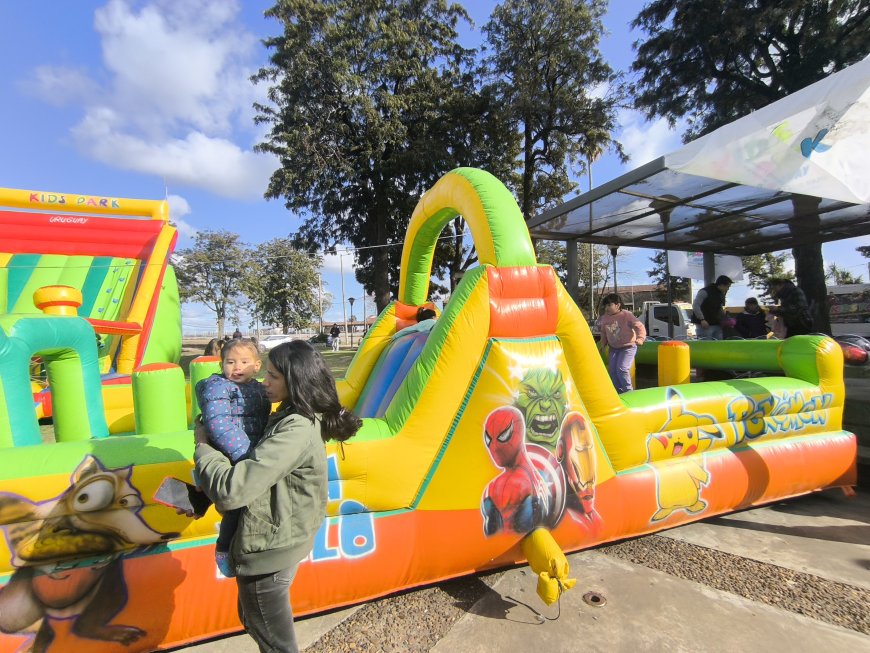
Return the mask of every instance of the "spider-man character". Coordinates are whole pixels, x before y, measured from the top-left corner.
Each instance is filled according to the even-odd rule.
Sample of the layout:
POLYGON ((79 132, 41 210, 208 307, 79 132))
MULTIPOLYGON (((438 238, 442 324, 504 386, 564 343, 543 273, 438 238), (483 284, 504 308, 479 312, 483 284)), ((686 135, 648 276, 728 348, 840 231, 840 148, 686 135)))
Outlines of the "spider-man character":
POLYGON ((504 470, 489 483, 484 493, 481 509, 484 520, 484 532, 488 537, 506 528, 523 535, 540 526, 544 520, 549 506, 549 493, 527 454, 525 439, 525 424, 521 411, 511 406, 503 406, 490 413, 484 424, 484 441, 495 464, 504 470))

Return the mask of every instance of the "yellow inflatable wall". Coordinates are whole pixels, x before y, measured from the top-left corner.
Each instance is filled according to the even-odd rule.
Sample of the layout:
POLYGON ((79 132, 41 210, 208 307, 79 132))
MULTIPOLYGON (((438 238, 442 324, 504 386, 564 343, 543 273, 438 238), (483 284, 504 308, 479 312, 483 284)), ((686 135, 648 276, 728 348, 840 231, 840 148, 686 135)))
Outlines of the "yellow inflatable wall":
MULTIPOLYGON (((573 583, 558 554, 828 487, 855 484, 856 436, 842 429, 843 390, 841 349, 828 338, 803 336, 771 344, 782 376, 653 388, 616 395, 583 317, 550 267, 538 265, 518 208, 509 192, 487 172, 461 168, 446 175, 422 198, 410 224, 403 259, 400 294, 369 331, 338 387, 344 404, 365 415, 363 430, 341 448, 328 444, 329 510, 308 560, 301 565, 291 593, 296 613, 304 614, 359 602, 404 588, 530 559, 540 576, 539 588, 548 602, 573 583), (445 223, 459 213, 470 224, 481 265, 467 273, 438 318, 428 325, 401 329, 415 309, 426 302, 434 243, 445 223)), ((7 448, 0 464, 0 522, 6 545, 0 552, 0 608, 1 652, 13 651, 30 642, 49 642, 44 650, 139 651, 167 647, 241 629, 235 614, 235 583, 216 575, 213 560, 215 513, 193 522, 150 499, 164 476, 190 477, 191 434, 184 431, 7 448)))

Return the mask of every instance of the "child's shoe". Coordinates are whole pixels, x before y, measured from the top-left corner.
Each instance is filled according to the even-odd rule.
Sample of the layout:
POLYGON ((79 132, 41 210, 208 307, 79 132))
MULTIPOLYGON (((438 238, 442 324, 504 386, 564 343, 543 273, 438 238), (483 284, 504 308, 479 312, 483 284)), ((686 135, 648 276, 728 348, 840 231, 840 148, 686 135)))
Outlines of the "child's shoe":
POLYGON ((221 575, 227 578, 231 578, 237 576, 230 563, 228 551, 215 551, 215 557, 216 565, 221 575))

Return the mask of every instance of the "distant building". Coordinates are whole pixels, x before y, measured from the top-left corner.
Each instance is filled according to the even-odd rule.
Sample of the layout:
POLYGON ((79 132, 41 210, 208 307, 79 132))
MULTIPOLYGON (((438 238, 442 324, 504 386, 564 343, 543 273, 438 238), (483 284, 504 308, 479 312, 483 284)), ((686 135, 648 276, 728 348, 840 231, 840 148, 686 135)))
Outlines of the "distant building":
POLYGON ((639 311, 643 305, 643 301, 661 301, 662 294, 666 293, 666 289, 657 285, 629 285, 619 285, 615 291, 613 287, 605 287, 600 292, 596 292, 596 296, 599 297, 615 292, 619 294, 622 300, 622 307, 632 312, 639 311))

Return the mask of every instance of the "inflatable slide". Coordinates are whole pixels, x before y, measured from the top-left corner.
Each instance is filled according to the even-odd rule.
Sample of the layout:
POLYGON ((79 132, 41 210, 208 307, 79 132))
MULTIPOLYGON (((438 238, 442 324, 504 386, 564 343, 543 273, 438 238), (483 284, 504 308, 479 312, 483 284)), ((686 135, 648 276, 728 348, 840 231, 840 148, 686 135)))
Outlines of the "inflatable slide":
MULTIPOLYGON (((824 488, 855 484, 856 438, 841 427, 844 396, 841 350, 830 338, 803 336, 768 344, 780 376, 659 387, 616 395, 584 318, 550 267, 537 264, 527 231, 512 195, 487 172, 460 168, 446 175, 422 197, 409 225, 402 264, 399 299, 384 310, 368 332, 338 388, 344 404, 364 415, 362 432, 342 446, 328 444, 329 508, 309 557, 300 566, 291 594, 297 615, 364 601, 404 588, 528 560, 539 573, 539 590, 556 583, 555 595, 572 584, 561 564, 541 569, 540 559, 559 562, 547 547, 570 551, 824 488), (458 213, 468 222, 481 265, 467 273, 430 329, 409 327, 411 316, 427 299, 434 246, 443 226, 458 213)), ((0 552, 0 628, 3 653, 28 645, 39 651, 136 651, 160 649, 238 630, 234 582, 217 575, 213 560, 216 513, 194 522, 152 502, 154 490, 165 476, 190 477, 192 442, 184 400, 184 378, 177 366, 156 364, 137 369, 132 380, 140 434, 7 448, 0 463, 0 522, 6 545, 0 552)))
MULTIPOLYGON (((98 339, 97 366, 103 380, 102 399, 111 433, 133 431, 133 421, 130 374, 138 366, 152 362, 178 362, 180 354, 180 306, 174 272, 167 262, 176 241, 176 230, 168 222, 167 202, 0 189, 0 319, 5 320, 0 337, 0 352, 6 336, 26 343, 34 334, 35 319, 45 312, 78 314, 88 320, 98 339)), ((54 376, 63 384, 67 376, 60 358, 76 358, 79 342, 64 354, 52 353, 59 345, 49 337, 39 347, 23 346, 20 354, 37 357, 32 369, 39 381, 33 389, 38 417, 51 417, 54 412, 54 395, 44 382, 54 376)), ((0 373, 6 378, 21 365, 19 358, 0 356, 0 373)))

